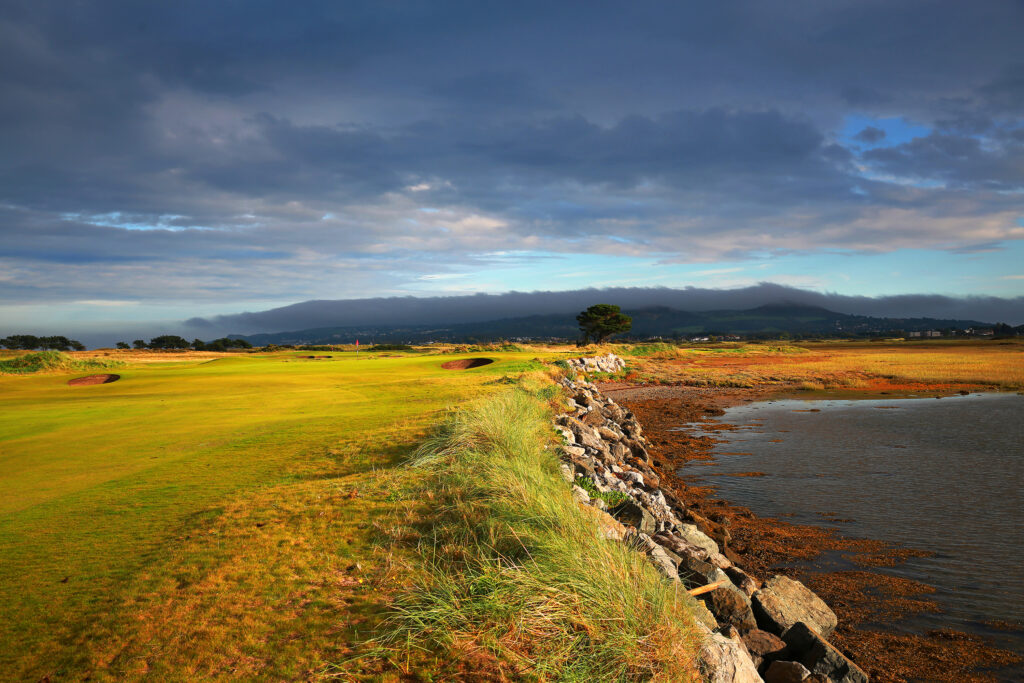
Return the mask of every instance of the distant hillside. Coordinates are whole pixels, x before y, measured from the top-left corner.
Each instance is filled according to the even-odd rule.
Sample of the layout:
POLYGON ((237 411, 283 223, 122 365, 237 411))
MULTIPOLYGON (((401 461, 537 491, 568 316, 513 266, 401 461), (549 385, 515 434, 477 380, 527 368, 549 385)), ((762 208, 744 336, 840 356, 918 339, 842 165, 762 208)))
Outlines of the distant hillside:
MULTIPOLYGON (((923 318, 885 318, 844 314, 813 306, 789 304, 770 304, 746 310, 724 310, 693 312, 657 307, 626 311, 633 319, 633 330, 625 337, 639 339, 655 337, 682 338, 711 334, 819 336, 865 336, 916 331, 992 327, 991 323, 969 320, 923 318)), ((425 325, 334 326, 275 333, 228 336, 246 340, 256 345, 279 344, 326 344, 352 343, 358 339, 362 343, 423 343, 432 341, 455 342, 483 342, 504 339, 575 339, 579 334, 574 312, 509 318, 479 322, 425 325)))

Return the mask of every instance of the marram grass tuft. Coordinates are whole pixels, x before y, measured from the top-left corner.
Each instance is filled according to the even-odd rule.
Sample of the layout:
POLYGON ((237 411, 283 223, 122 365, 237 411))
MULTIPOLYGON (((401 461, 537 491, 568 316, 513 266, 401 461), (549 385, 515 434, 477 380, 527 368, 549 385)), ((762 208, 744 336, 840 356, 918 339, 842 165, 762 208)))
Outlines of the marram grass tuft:
POLYGON ((417 584, 397 599, 382 644, 389 648, 415 647, 448 649, 455 656, 468 651, 485 654, 494 667, 513 677, 541 680, 636 680, 699 681, 696 662, 700 638, 690 611, 692 598, 660 577, 641 554, 602 537, 593 519, 579 507, 559 473, 551 437, 550 418, 538 393, 516 388, 456 413, 416 453, 413 464, 429 470, 422 494, 433 503, 418 546, 426 568, 417 584))

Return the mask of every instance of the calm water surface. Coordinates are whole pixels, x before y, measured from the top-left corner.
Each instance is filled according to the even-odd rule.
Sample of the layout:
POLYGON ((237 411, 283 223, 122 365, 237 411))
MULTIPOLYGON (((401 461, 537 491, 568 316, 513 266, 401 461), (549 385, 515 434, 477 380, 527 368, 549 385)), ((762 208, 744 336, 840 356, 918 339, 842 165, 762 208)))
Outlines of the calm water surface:
POLYGON ((984 626, 987 621, 1002 620, 1024 625, 1024 396, 1015 394, 979 394, 944 398, 872 400, 778 400, 730 408, 719 420, 742 427, 716 448, 720 455, 711 466, 689 466, 682 471, 716 487, 724 498, 766 516, 789 515, 785 518, 798 523, 837 526, 844 535, 883 540, 935 553, 932 557, 911 559, 888 572, 933 585, 946 614, 915 617, 904 624, 908 629, 950 627, 996 637, 1003 646, 1024 654, 1024 631, 1000 632, 984 626), (713 475, 761 471, 768 476, 745 478, 713 475), (832 524, 822 513, 852 521, 832 524))

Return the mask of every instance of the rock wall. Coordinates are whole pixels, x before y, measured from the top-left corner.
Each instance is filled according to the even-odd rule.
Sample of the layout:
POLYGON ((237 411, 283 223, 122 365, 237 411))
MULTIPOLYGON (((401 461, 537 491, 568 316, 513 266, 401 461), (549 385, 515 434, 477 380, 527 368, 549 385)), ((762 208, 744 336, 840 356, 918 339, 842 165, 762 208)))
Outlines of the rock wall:
MULTIPOLYGON (((822 600, 800 582, 778 574, 763 583, 730 561, 728 528, 688 511, 684 503, 668 490, 663 490, 647 449, 648 443, 636 418, 585 380, 561 379, 570 410, 556 417, 555 428, 563 437, 561 472, 580 504, 591 506, 607 537, 619 540, 646 554, 653 566, 669 580, 688 590, 717 583, 716 587, 700 595, 697 618, 709 635, 700 653, 711 681, 768 682, 797 681, 847 683, 868 683, 867 675, 826 641, 838 622, 835 615, 822 600)), ((615 372, 626 366, 622 359, 610 354, 604 357, 572 359, 570 367, 583 371, 615 372)))
POLYGON ((596 371, 600 372, 613 373, 620 371, 625 368, 625 362, 622 358, 610 353, 604 356, 583 357, 570 359, 566 361, 571 369, 583 372, 592 372, 596 371))

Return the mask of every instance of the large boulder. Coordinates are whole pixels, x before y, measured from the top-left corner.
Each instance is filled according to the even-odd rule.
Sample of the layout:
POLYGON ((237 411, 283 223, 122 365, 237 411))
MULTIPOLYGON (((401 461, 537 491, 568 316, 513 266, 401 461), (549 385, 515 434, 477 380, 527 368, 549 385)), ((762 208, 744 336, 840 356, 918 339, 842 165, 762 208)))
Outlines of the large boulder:
POLYGON ((751 608, 751 603, 747 595, 728 581, 715 589, 700 596, 700 599, 706 603, 708 607, 721 623, 733 625, 742 633, 756 628, 757 624, 751 608))
POLYGON ((668 552, 660 546, 655 545, 648 554, 648 558, 658 571, 664 576, 672 581, 679 581, 678 573, 676 564, 668 552))
POLYGON ((693 614, 698 622, 704 626, 710 631, 712 631, 718 628, 717 620, 703 602, 693 600, 693 614))
POLYGON ((811 674, 809 670, 798 662, 786 661, 775 661, 767 669, 764 677, 765 683, 803 683, 811 674))
POLYGON ((743 644, 717 633, 709 633, 705 639, 698 656, 706 673, 706 683, 763 683, 763 682, 743 644))
POLYGON ((760 587, 759 582, 739 568, 734 566, 723 570, 729 579, 748 596, 752 596, 760 587))
POLYGON ((797 622, 783 634, 783 639, 790 648, 790 656, 801 663, 813 674, 822 676, 832 683, 868 683, 869 679, 866 673, 833 646, 818 632, 803 622, 797 622))
POLYGON ((712 539, 702 532, 694 524, 680 524, 675 531, 676 534, 689 544, 699 547, 703 549, 712 555, 717 555, 719 551, 718 545, 712 539))
POLYGON ((766 582, 762 588, 753 594, 752 599, 753 610, 759 626, 763 629, 776 634, 781 635, 798 622, 804 622, 827 639, 837 625, 837 617, 827 604, 800 582, 781 575, 776 575, 766 582))
POLYGON ((741 637, 752 659, 757 667, 761 667, 762 662, 776 658, 785 650, 786 644, 782 639, 775 635, 759 629, 754 629, 744 633, 741 637))
POLYGON ((689 554, 680 556, 679 572, 680 578, 690 585, 705 585, 728 578, 722 571, 710 563, 700 559, 696 555, 689 554))

